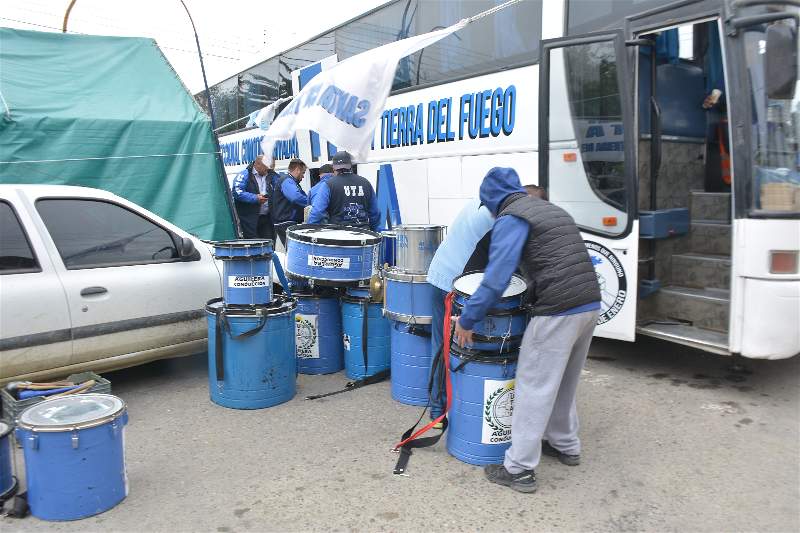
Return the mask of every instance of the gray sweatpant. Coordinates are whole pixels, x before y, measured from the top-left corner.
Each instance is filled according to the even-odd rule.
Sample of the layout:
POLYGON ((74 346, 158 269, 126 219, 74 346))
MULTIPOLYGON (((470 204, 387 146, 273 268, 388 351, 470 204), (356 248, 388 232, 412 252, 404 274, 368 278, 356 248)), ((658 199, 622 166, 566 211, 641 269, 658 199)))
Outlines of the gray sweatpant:
POLYGON ((541 455, 541 439, 546 439, 556 449, 571 455, 580 454, 579 426, 575 400, 577 387, 588 352, 599 311, 592 311, 572 315, 558 316, 539 316, 531 319, 524 333, 516 373, 514 402, 512 418, 512 444, 505 454, 504 466, 512 474, 534 469, 539 463, 541 455))

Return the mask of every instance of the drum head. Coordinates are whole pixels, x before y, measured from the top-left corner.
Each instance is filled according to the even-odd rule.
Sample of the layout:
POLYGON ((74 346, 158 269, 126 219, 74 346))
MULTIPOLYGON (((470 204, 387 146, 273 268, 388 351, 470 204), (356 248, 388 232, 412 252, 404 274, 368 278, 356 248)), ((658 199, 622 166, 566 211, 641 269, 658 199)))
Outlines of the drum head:
MULTIPOLYGON (((480 285, 484 276, 484 272, 476 272, 463 275, 455 280, 454 285, 454 291, 468 297, 474 294, 480 285)), ((526 291, 527 286, 524 280, 517 275, 513 275, 508 285, 501 296, 503 298, 511 298, 522 295, 526 291)))
POLYGON ((254 239, 241 239, 237 240, 217 241, 212 243, 214 247, 225 248, 268 248, 272 249, 274 243, 270 240, 254 239))
POLYGON ((125 408, 125 403, 118 397, 106 394, 78 394, 47 400, 30 407, 20 415, 19 422, 21 426, 43 430, 53 430, 93 426, 115 417, 125 408))
POLYGON ((343 226, 330 225, 300 224, 289 227, 287 231, 287 239, 291 239, 302 242, 323 244, 335 246, 352 247, 359 247, 363 244, 375 245, 381 242, 382 235, 365 229, 343 226))

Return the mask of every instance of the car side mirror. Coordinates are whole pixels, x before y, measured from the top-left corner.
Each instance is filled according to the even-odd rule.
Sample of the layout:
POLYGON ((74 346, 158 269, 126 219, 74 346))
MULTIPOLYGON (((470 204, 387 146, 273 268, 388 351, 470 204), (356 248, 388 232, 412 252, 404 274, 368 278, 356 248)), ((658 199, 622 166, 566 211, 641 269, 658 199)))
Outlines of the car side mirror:
POLYGON ((764 74, 766 83, 767 95, 770 99, 778 99, 789 100, 793 99, 797 83, 798 71, 798 42, 797 27, 793 19, 791 24, 779 23, 769 25, 766 30, 765 70, 764 74))
POLYGON ((190 261, 199 259, 200 255, 194 244, 193 240, 189 238, 182 237, 178 237, 178 251, 180 259, 184 261, 190 261))

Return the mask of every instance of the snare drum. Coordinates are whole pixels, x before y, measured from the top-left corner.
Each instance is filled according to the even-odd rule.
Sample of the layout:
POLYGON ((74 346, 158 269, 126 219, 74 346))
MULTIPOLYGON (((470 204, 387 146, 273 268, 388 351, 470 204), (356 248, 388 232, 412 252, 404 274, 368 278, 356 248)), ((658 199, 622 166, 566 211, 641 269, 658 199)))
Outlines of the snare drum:
MULTIPOLYGON (((503 293, 500 299, 487 313, 483 320, 475 324, 473 331, 474 344, 470 347, 476 350, 505 352, 515 349, 521 344, 521 340, 528 322, 528 313, 522 306, 524 294, 527 288, 526 282, 519 276, 513 275, 508 286, 503 293)), ((484 272, 472 272, 461 276, 454 281, 454 311, 459 315, 469 299, 479 287, 483 279, 484 272)))
POLYGON ((396 268, 409 273, 426 273, 436 251, 443 240, 445 226, 435 225, 402 225, 395 228, 397 244, 396 249, 396 268))
POLYGON ((28 408, 20 414, 16 435, 24 451, 28 501, 32 515, 43 520, 76 520, 101 513, 114 507, 128 495, 128 482, 124 458, 124 428, 128 420, 126 405, 120 398, 105 394, 80 394, 46 400, 28 408))
POLYGON ((290 277, 308 280, 312 285, 347 286, 368 286, 370 278, 377 273, 380 256, 381 234, 364 229, 329 225, 299 224, 290 227, 287 231, 287 273, 290 277))
POLYGON ((214 247, 214 257, 223 261, 223 282, 225 303, 229 305, 266 305, 272 300, 272 267, 271 262, 273 250, 272 240, 243 239, 239 240, 221 241, 213 243, 214 247))
POLYGON ((396 269, 388 269, 385 275, 385 282, 384 315, 389 319, 412 324, 430 324, 432 320, 433 308, 433 286, 427 283, 426 274, 414 274, 406 273, 396 269))

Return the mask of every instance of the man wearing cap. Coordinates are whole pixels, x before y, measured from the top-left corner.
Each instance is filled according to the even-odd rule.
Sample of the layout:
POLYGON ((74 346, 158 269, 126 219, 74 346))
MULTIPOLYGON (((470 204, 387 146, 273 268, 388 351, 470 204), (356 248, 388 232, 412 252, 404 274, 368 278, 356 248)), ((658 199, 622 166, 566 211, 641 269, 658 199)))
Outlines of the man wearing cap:
POLYGON ((324 182, 320 182, 311 204, 312 208, 307 221, 313 224, 322 223, 326 216, 330 224, 372 229, 376 230, 380 223, 380 211, 378 207, 376 195, 372 186, 366 178, 352 173, 352 157, 348 152, 340 151, 335 154, 331 160, 334 171, 334 176, 324 182))
POLYGON ((515 170, 495 166, 484 178, 480 188, 480 200, 496 218, 493 226, 488 263, 481 285, 469 299, 456 323, 455 340, 462 347, 472 344, 472 328, 499 299, 517 268, 522 271, 528 286, 526 297, 532 316, 526 328, 519 351, 512 419, 512 445, 505 453, 504 464, 485 466, 485 474, 489 481, 507 486, 520 492, 534 492, 537 487, 535 471, 542 453, 557 457, 563 464, 574 466, 580 463, 580 445, 575 397, 578 384, 600 309, 600 292, 594 268, 576 223, 566 211, 542 199, 526 194, 515 170))

